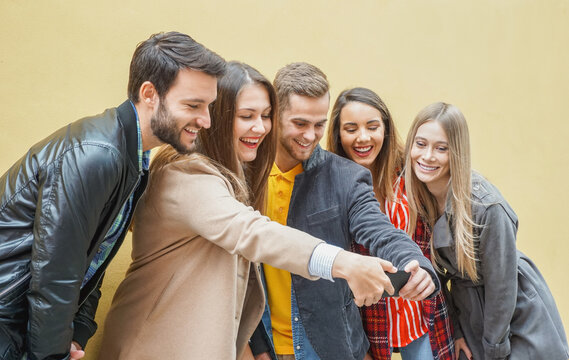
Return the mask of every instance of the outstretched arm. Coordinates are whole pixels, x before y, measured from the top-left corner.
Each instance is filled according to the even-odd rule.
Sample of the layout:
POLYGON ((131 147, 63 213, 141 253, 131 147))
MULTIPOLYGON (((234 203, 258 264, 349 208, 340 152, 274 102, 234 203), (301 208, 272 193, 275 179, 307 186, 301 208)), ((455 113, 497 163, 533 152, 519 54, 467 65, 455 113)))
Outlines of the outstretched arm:
POLYGON ((436 273, 430 261, 425 257, 417 244, 403 231, 395 228, 386 215, 381 212, 379 204, 375 198, 371 184, 371 175, 367 171, 363 171, 352 175, 354 179, 352 188, 348 193, 347 201, 349 208, 349 229, 351 237, 357 242, 370 250, 370 254, 389 261, 398 268, 405 269, 414 260, 419 267, 411 266, 408 271, 412 273, 410 287, 404 287, 403 294, 416 299, 424 295, 422 291, 431 290, 427 297, 434 296, 441 287, 436 273), (429 286, 430 282, 434 287, 429 286))

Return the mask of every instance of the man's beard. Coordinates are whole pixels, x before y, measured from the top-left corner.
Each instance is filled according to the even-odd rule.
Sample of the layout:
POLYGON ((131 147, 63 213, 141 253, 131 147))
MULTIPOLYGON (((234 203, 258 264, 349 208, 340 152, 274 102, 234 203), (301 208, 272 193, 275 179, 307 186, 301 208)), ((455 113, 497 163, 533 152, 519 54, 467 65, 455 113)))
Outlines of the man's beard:
POLYGON ((157 113, 150 118, 151 129, 154 135, 161 141, 172 146, 177 151, 182 154, 188 154, 192 152, 194 148, 193 144, 188 147, 183 144, 180 140, 180 131, 177 127, 177 119, 170 114, 165 105, 164 99, 162 99, 159 104, 157 113))

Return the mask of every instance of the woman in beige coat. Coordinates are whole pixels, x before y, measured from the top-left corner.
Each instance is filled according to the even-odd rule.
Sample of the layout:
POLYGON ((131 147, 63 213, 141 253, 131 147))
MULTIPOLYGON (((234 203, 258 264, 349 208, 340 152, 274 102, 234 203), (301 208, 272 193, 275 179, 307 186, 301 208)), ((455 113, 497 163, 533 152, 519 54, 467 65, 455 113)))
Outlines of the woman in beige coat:
MULTIPOLYGON (((240 358, 248 350, 247 341, 261 318, 264 307, 264 296, 256 263, 261 261, 309 278, 308 265, 314 250, 322 241, 297 230, 279 225, 252 209, 263 211, 266 182, 275 155, 276 135, 272 129, 277 108, 275 92, 270 82, 254 69, 244 64, 231 62, 226 73, 218 82, 218 97, 211 109, 212 127, 199 132, 195 154, 181 156, 172 147, 161 148, 152 162, 150 183, 135 212, 134 219, 132 262, 125 278, 117 290, 105 324, 99 359, 215 359, 224 360, 240 358)), ((334 263, 331 275, 347 279, 356 297, 370 302, 379 298, 384 286, 391 292, 392 287, 380 268, 380 260, 340 251, 334 263), (359 277, 354 275, 356 266, 344 267, 346 258, 357 264, 359 277), (361 293, 356 289, 370 288, 374 280, 374 291, 361 293)))

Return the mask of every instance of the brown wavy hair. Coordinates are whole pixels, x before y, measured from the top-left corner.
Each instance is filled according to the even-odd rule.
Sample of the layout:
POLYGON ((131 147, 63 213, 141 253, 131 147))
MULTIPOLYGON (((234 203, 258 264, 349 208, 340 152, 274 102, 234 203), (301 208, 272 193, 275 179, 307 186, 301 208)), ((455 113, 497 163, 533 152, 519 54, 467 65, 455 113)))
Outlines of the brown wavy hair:
MULTIPOLYGON (((276 153, 278 104, 276 93, 270 81, 252 67, 240 62, 232 61, 227 63, 226 73, 218 80, 217 89, 217 99, 210 105, 211 125, 210 129, 200 129, 195 144, 195 152, 202 155, 219 170, 231 183, 238 200, 263 212, 265 203, 267 181, 276 153), (252 161, 247 163, 241 163, 235 151, 233 132, 237 98, 244 87, 250 84, 258 84, 266 89, 270 99, 272 129, 265 137, 258 149, 256 158, 252 161)), ((189 155, 178 154, 169 145, 165 145, 158 152, 154 158, 151 169, 161 167, 170 162, 189 155)))

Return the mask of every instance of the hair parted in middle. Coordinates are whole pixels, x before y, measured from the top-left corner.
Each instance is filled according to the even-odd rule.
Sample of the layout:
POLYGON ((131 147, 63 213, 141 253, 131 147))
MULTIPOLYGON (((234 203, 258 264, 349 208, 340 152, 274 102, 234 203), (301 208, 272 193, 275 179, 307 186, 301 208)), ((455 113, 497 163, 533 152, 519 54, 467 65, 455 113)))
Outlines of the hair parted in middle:
POLYGON ((286 110, 289 105, 289 97, 293 94, 315 98, 321 97, 329 93, 329 83, 325 74, 320 69, 313 65, 303 62, 295 62, 287 65, 279 70, 276 75, 273 83, 277 93, 279 105, 279 112, 286 110))
MULTIPOLYGON (((427 122, 434 121, 440 124, 448 139, 450 176, 446 202, 450 204, 452 215, 451 227, 453 231, 456 245, 457 264, 462 275, 466 274, 475 282, 479 280, 476 265, 475 243, 474 224, 472 217, 471 182, 471 163, 469 133, 467 123, 461 111, 455 106, 442 102, 438 102, 427 106, 418 113, 411 126, 408 134, 405 149, 405 184, 409 203, 410 217, 409 232, 413 233, 415 229, 417 216, 421 216, 432 228, 440 214, 436 199, 429 191, 426 185, 419 180, 414 172, 410 155, 419 127, 427 122)), ((436 253, 431 245, 432 258, 434 263, 436 260, 436 253)))
POLYGON ((351 102, 357 102, 365 104, 377 109, 380 113, 384 129, 384 138, 382 147, 370 170, 372 172, 374 191, 383 209, 385 200, 394 201, 394 183, 397 178, 397 171, 402 171, 403 165, 403 146, 395 127, 392 117, 387 107, 381 98, 374 92, 367 88, 357 87, 350 89, 344 90, 337 98, 332 110, 331 117, 331 122, 328 127, 327 134, 327 142, 328 150, 336 154, 346 158, 348 157, 341 144, 340 130, 342 109, 351 102))
MULTIPOLYGON (((227 63, 226 73, 217 81, 217 98, 210 106, 211 128, 200 130, 195 143, 195 152, 206 156, 210 162, 214 164, 231 183, 238 200, 252 206, 259 211, 264 212, 267 180, 274 161, 276 152, 277 130, 276 124, 278 117, 276 93, 270 81, 252 67, 240 62, 232 61, 227 63), (252 161, 247 163, 241 163, 235 150, 234 137, 234 127, 237 99, 243 88, 251 84, 257 84, 263 87, 267 91, 271 107, 271 117, 272 129, 265 137, 258 149, 256 158, 252 161)), ((169 146, 162 148, 155 157, 153 164, 157 161, 162 163, 172 161, 183 156, 175 154, 175 150, 169 146)))

